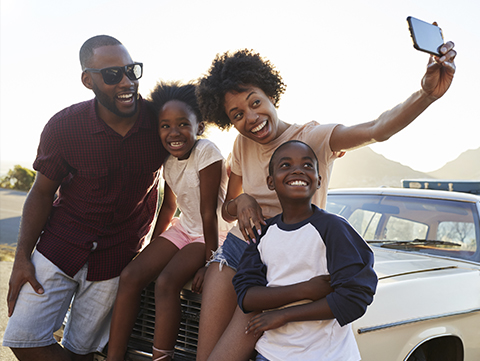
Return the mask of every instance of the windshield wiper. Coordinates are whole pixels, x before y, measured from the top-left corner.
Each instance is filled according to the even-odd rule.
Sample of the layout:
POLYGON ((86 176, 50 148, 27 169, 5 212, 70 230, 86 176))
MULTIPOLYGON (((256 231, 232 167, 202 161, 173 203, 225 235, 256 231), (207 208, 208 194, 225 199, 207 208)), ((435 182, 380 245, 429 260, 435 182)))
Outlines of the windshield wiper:
POLYGON ((447 241, 437 240, 415 239, 414 240, 408 241, 400 241, 378 240, 366 241, 369 243, 382 243, 381 247, 385 247, 397 245, 403 245, 407 246, 410 245, 414 246, 423 245, 444 245, 448 246, 461 247, 461 244, 447 241))

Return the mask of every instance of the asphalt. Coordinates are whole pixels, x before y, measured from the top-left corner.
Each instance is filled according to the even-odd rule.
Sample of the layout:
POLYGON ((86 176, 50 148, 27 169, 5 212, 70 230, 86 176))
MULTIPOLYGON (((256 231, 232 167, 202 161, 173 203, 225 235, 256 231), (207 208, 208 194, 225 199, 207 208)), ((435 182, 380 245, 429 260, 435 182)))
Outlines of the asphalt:
MULTIPOLYGON (((7 305, 6 301, 8 289, 8 283, 13 263, 14 262, 10 262, 4 261, 0 263, 0 340, 4 340, 3 339, 4 332, 7 324, 8 318, 7 305)), ((0 346, 0 360, 5 361, 13 361, 17 360, 10 349, 6 347, 0 346)))
POLYGON ((20 221, 23 205, 27 195, 27 193, 23 192, 0 188, 0 244, 5 244, 14 245, 16 244, 20 221))
MULTIPOLYGON (((0 244, 5 244, 14 245, 16 244, 22 209, 27 193, 23 192, 5 189, 0 188, 0 244)), ((7 305, 6 301, 8 289, 8 283, 10 276, 13 262, 3 261, 0 264, 0 340, 3 340, 4 333, 8 320, 7 305)), ((15 361, 16 359, 10 349, 0 345, 0 360, 5 361, 15 361)))

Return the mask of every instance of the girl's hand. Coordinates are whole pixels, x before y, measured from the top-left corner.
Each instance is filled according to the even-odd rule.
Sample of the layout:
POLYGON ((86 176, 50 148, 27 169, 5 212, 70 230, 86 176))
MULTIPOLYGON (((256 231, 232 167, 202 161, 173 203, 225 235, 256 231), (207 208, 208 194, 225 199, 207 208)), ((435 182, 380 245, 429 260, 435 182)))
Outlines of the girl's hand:
POLYGON ((254 243, 261 232, 261 225, 266 225, 264 216, 261 208, 255 199, 251 196, 247 194, 243 193, 236 198, 235 201, 237 211, 237 215, 238 225, 245 240, 249 243, 251 239, 254 243), (257 233, 253 229, 252 224, 256 227, 257 233))
POLYGON ((205 275, 207 268, 208 267, 204 266, 197 271, 193 279, 191 288, 193 292, 198 294, 202 293, 203 289, 203 284, 205 275))
POLYGON ((245 333, 250 335, 252 332, 255 338, 265 331, 278 328, 286 324, 287 322, 285 316, 284 318, 282 310, 276 310, 274 311, 266 311, 255 316, 248 322, 245 333))
POLYGON ((427 66, 427 70, 422 80, 422 88, 428 95, 437 99, 443 96, 450 86, 452 82, 456 68, 454 61, 457 54, 454 49, 454 42, 448 42, 441 47, 440 51, 442 55, 442 57, 430 56, 429 62, 427 66))

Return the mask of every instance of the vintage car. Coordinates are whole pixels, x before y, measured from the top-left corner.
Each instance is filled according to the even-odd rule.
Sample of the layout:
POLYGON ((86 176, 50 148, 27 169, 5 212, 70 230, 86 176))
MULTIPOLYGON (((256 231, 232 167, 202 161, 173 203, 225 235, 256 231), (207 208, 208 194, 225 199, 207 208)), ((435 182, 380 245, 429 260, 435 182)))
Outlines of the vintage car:
MULTIPOLYGON (((480 196, 457 192, 411 189, 376 188, 368 189, 330 190, 328 197, 327 210, 345 217, 371 246, 375 254, 375 269, 379 278, 378 288, 374 300, 363 317, 352 323, 363 361, 479 361, 480 355, 480 196)), ((182 323, 177 342, 175 360, 194 360, 197 340, 201 297, 185 289, 182 294, 182 323)), ((150 359, 154 324, 154 294, 151 286, 144 291, 142 298, 142 308, 130 341, 128 357, 133 360, 150 359)))

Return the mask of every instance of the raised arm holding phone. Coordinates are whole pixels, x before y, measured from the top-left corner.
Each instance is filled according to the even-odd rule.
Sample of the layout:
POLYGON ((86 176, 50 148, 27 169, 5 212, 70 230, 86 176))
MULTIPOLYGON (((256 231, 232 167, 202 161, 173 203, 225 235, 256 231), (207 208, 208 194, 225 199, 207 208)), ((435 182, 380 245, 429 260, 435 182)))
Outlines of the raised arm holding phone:
POLYGON ((245 315, 238 307, 235 311, 235 294, 232 283, 239 260, 248 243, 258 239, 257 230, 265 224, 265 220, 281 212, 280 204, 274 193, 268 190, 265 184, 268 159, 280 144, 293 139, 301 140, 312 147, 319 161, 319 173, 323 182, 312 202, 323 209, 325 203, 329 180, 334 160, 342 156, 344 151, 386 140, 407 126, 434 102, 444 95, 450 86, 455 72, 455 52, 453 42, 446 42, 440 49, 440 56, 430 56, 425 74, 422 79, 420 88, 403 102, 381 114, 377 119, 350 126, 339 124, 328 124, 328 119, 321 124, 314 122, 301 125, 288 123, 278 118, 276 110, 281 96, 286 88, 279 73, 272 64, 253 51, 245 50, 217 55, 207 73, 200 81, 198 96, 205 117, 224 129, 234 126, 239 133, 234 145, 230 178, 222 215, 226 221, 238 221, 215 256, 206 273, 203 295, 204 305, 201 318, 197 360, 247 360, 256 340, 252 334, 245 335, 245 328, 252 315, 245 315))

